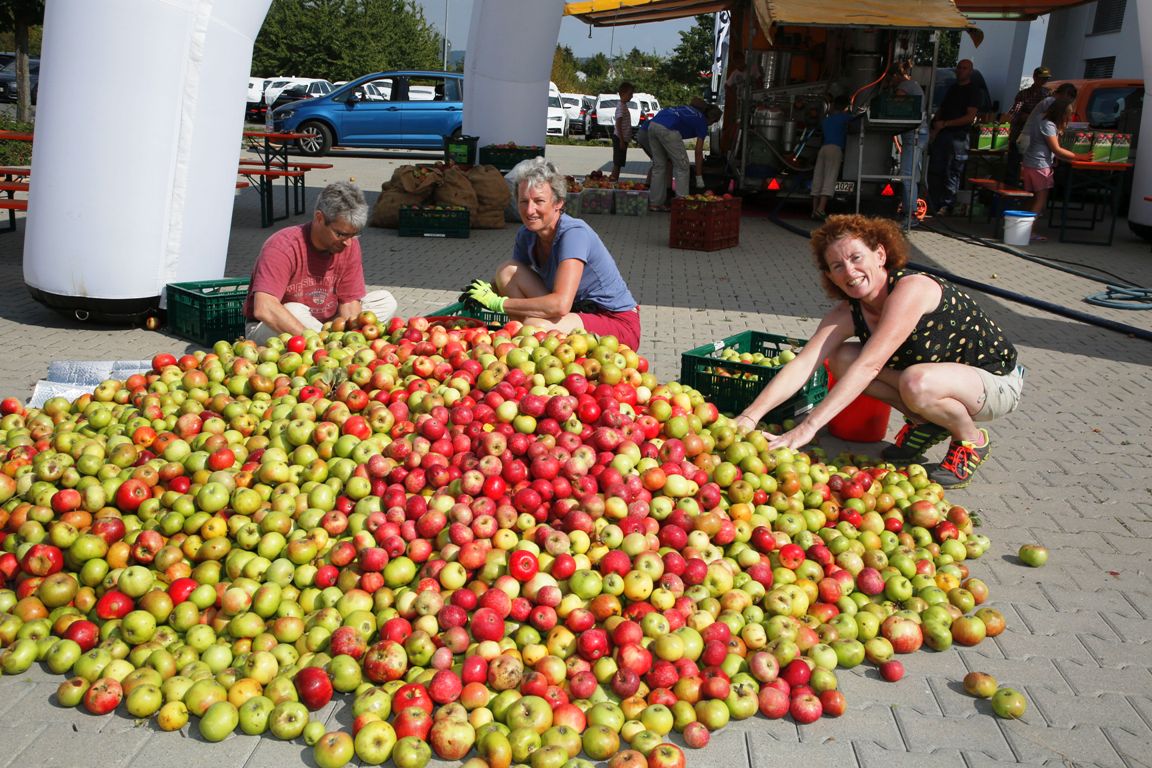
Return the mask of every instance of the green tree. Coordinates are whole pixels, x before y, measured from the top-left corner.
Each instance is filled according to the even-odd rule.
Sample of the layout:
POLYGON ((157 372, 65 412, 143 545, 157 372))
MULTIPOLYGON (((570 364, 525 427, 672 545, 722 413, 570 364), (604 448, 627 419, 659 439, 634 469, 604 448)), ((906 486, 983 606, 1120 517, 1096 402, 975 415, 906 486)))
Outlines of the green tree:
POLYGON ((0 0, 0 31, 11 32, 14 37, 16 83, 18 91, 17 114, 17 121, 30 122, 32 113, 31 108, 29 67, 30 35, 32 28, 42 26, 44 16, 44 0, 0 0))
POLYGON ((696 86, 700 78, 700 72, 711 69, 714 52, 714 15, 709 14, 695 16, 693 26, 679 33, 681 40, 665 63, 664 75, 667 79, 679 84, 696 86))
POLYGON ((551 71, 551 79, 562 92, 578 92, 584 87, 576 75, 579 67, 571 47, 557 45, 551 71))
POLYGON ((391 69, 442 69, 442 38, 426 20, 420 7, 410 0, 274 0, 254 45, 252 70, 263 75, 306 75, 334 80, 347 80, 376 71, 391 69))
MULTIPOLYGON (((956 30, 941 31, 937 63, 938 67, 954 67, 959 59, 959 51, 962 31, 956 30)), ((918 35, 914 50, 914 58, 917 64, 924 65, 931 65, 934 46, 928 35, 918 35)))
POLYGON ((600 52, 584 61, 581 68, 586 76, 586 82, 590 85, 595 85, 599 88, 603 81, 607 79, 611 63, 608 58, 604 53, 600 52))

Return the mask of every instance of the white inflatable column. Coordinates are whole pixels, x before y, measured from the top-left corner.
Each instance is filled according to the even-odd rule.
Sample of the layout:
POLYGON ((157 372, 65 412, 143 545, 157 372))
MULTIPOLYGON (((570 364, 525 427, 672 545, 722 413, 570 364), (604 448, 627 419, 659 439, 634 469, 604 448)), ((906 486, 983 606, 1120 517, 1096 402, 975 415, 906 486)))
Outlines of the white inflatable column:
POLYGON ((465 63, 464 94, 465 108, 463 134, 479 137, 479 146, 514 142, 519 145, 544 145, 546 138, 548 85, 565 4, 565 0, 474 0, 465 63))
POLYGON ((44 304, 80 317, 129 318, 156 307, 165 283, 220 278, 224 273, 253 43, 272 0, 48 0, 46 7, 38 111, 24 257, 24 279, 32 294, 44 304), (91 88, 94 65, 111 88, 91 88))
MULTIPOLYGON (((1143 58, 1142 64, 1145 95, 1140 125, 1139 144, 1128 212, 1129 226, 1145 238, 1152 238, 1152 202, 1145 201, 1145 196, 1152 196, 1152 100, 1147 97, 1152 88, 1152 49, 1146 49, 1142 52, 1143 58)), ((1152 2, 1138 2, 1136 12, 1140 40, 1147 41, 1152 40, 1152 2)))

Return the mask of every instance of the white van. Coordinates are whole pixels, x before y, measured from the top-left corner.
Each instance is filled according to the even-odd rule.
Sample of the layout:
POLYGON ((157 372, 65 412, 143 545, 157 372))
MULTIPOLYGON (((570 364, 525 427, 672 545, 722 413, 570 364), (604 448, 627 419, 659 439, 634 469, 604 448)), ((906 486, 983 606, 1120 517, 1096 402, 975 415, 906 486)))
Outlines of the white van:
POLYGON ((634 97, 638 104, 638 112, 633 113, 634 126, 641 124, 654 117, 656 113, 660 111, 661 107, 656 97, 647 93, 636 93, 634 97))

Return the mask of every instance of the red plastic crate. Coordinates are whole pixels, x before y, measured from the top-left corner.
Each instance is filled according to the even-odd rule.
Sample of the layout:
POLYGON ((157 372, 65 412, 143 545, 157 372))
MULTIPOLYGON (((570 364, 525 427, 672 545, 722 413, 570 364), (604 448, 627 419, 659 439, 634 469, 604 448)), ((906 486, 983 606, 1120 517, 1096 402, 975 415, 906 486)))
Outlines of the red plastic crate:
POLYGON ((738 198, 720 198, 709 200, 677 198, 673 200, 670 223, 669 244, 671 248, 712 251, 733 247, 739 244, 739 233, 741 202, 738 198))

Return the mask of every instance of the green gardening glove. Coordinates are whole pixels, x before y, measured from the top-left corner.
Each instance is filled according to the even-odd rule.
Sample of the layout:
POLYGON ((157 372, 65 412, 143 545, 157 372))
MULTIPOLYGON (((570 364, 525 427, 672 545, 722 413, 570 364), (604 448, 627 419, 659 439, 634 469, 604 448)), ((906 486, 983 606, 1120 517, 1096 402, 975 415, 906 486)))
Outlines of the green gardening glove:
POLYGON ((469 296, 478 303, 487 309, 494 312, 503 313, 506 297, 500 295, 496 293, 488 282, 481 280, 474 280, 468 291, 469 296))

